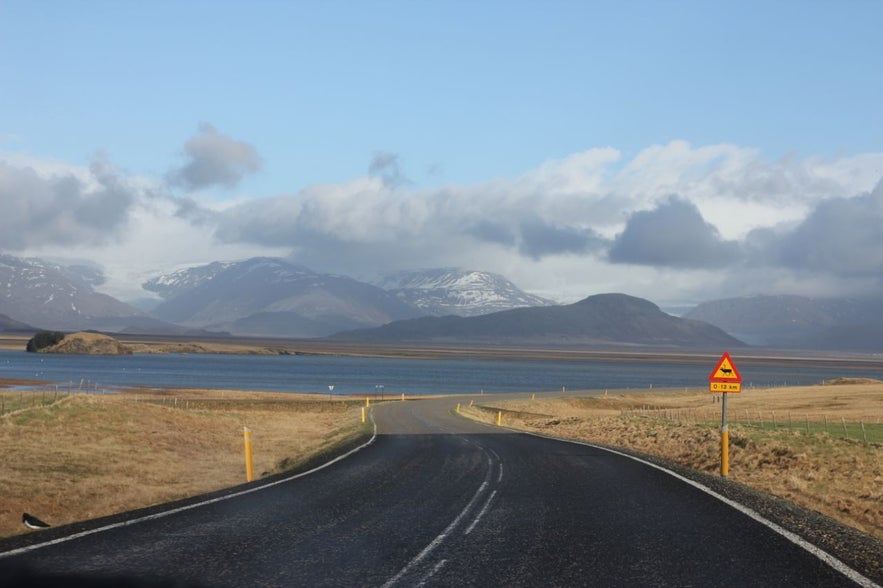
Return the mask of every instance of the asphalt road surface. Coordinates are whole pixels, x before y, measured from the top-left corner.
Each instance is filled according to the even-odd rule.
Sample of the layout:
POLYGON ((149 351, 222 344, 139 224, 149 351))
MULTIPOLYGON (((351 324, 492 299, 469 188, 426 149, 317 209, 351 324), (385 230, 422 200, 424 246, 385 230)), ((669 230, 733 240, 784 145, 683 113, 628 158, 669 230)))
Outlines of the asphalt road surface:
POLYGON ((848 577, 812 553, 708 493, 661 469, 599 448, 541 438, 474 423, 452 413, 454 400, 436 399, 382 404, 374 408, 378 435, 372 444, 317 472, 242 495, 1 557, 7 571, 23 566, 39 574, 79 574, 98 582, 106 578, 152 579, 157 585, 256 586, 835 586, 875 585, 859 576, 848 577))

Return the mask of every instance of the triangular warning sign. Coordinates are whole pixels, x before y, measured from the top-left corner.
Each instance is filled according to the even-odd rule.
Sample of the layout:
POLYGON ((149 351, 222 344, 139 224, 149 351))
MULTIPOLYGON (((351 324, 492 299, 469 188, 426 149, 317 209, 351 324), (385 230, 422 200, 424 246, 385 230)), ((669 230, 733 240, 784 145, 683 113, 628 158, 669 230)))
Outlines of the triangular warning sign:
POLYGON ((711 373, 709 377, 709 382, 741 382, 742 378, 728 352, 724 352, 713 371, 711 373))

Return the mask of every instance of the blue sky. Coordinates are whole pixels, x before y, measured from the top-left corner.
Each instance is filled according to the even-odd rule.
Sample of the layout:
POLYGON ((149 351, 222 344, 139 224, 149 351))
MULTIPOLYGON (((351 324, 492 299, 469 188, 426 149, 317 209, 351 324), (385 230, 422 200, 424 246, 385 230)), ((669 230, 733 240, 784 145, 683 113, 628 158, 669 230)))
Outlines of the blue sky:
MULTIPOLYGON (((113 198, 94 170, 97 161, 125 186, 119 215, 106 218, 108 241, 97 236, 97 219, 53 245, 0 239, 0 248, 9 253, 92 258, 108 271, 108 291, 133 297, 139 292, 128 283, 164 269, 211 261, 213 253, 234 257, 262 253, 290 255, 315 269, 366 274, 440 264, 501 271, 527 289, 569 301, 609 288, 680 304, 708 295, 698 284, 712 284, 711 294, 781 292, 787 283, 808 294, 835 294, 835 286, 862 293, 879 286, 869 271, 846 280, 806 260, 799 265, 761 263, 747 252, 751 230, 774 231, 778 247, 826 198, 851 199, 873 191, 882 174, 883 51, 878 48, 883 2, 413 2, 32 2, 0 0, 0 160, 13 170, 0 185, 0 199, 23 198, 21 170, 32 170, 52 185, 32 205, 70 202, 51 181, 68 174, 80 181, 76 203, 113 198), (626 249, 618 236, 636 237, 627 223, 640 212, 677 217, 668 230, 683 223, 702 233, 654 257, 626 249), (713 274, 711 263, 677 257, 697 243, 714 243, 751 271, 751 285, 732 286, 730 274, 713 274), (150 256, 136 271, 131 251, 148 245, 125 236, 161 222, 184 253, 150 256), (451 211, 450 228, 476 221, 441 247, 410 247, 421 238, 411 227, 451 211), (363 219, 337 220, 359 206, 367 206, 363 219), (394 245, 414 251, 412 258, 390 251, 394 245), (371 269, 367 259, 386 258, 371 269)), ((5 221, 20 227, 41 218, 18 203, 5 221)), ((639 214, 638 224, 658 236, 662 230, 639 214)), ((766 251, 763 259, 794 258, 766 251)))

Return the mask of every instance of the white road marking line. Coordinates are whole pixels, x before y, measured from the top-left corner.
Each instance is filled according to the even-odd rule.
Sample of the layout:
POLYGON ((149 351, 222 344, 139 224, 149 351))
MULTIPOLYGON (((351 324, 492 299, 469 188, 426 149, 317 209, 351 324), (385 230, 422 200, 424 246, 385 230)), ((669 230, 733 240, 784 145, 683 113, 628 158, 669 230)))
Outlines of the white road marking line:
POLYGON ((491 453, 496 459, 498 463, 500 468, 497 480, 498 483, 502 481, 503 477, 503 463, 500 457, 495 451, 491 449, 486 450, 491 453))
POLYGON ((469 502, 451 523, 435 538, 413 559, 392 578, 385 583, 382 588, 388 588, 394 585, 414 567, 424 559, 444 541, 458 525, 462 519, 466 516, 480 496, 488 486, 488 482, 484 480, 469 502))
POLYGON ((424 586, 425 586, 426 582, 430 579, 447 563, 447 559, 443 559, 438 562, 428 574, 423 577, 417 585, 418 588, 424 586))
POLYGON ((498 491, 494 490, 489 497, 481 510, 476 517, 465 531, 464 535, 469 535, 479 522, 485 513, 488 509, 497 492, 498 491))
POLYGON ((488 469, 483 482, 468 503, 451 523, 413 559, 392 578, 385 583, 381 588, 388 588, 394 585, 431 553, 448 537, 459 524, 464 517, 469 513, 480 496, 488 487, 489 482, 493 469, 493 461, 487 450, 471 441, 467 442, 474 445, 486 453, 487 459, 488 469))

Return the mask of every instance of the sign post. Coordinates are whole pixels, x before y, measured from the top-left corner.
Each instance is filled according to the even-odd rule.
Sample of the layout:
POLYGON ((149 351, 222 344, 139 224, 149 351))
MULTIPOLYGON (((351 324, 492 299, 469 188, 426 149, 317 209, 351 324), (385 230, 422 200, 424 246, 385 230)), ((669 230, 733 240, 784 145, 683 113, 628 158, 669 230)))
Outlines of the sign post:
POLYGON ((721 439, 721 477, 728 477, 729 464, 727 410, 727 399, 728 393, 740 393, 742 378, 728 352, 724 352, 709 376, 709 392, 722 394, 721 439))

